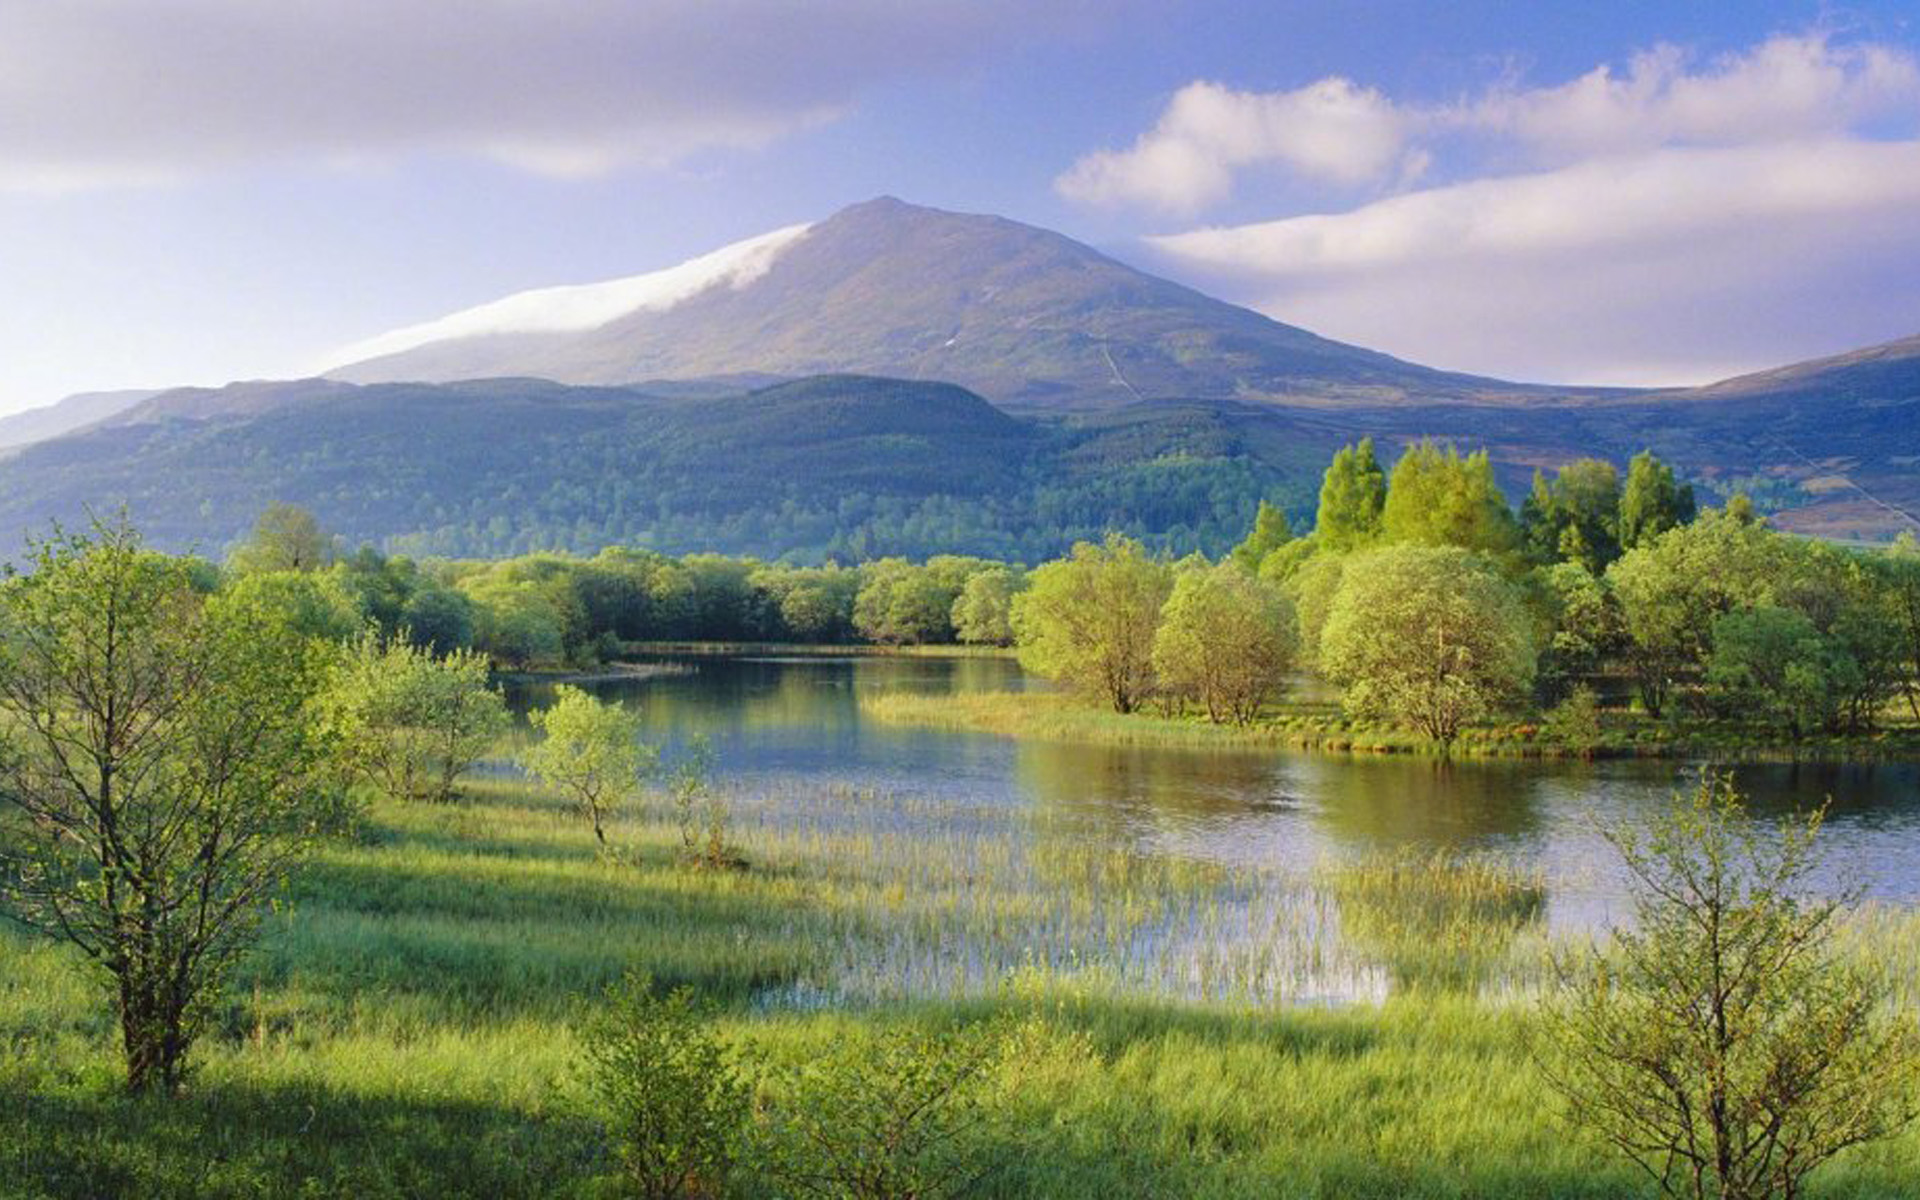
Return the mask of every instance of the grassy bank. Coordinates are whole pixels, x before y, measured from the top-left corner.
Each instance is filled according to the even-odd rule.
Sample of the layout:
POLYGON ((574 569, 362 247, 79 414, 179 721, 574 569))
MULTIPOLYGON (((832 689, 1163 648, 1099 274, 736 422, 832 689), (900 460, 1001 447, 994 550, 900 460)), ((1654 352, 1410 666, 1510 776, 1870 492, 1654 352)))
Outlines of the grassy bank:
MULTIPOLYGON (((1249 726, 1215 725, 1201 717, 1139 712, 1124 715, 1056 692, 989 692, 944 695, 884 694, 861 697, 863 711, 875 719, 894 724, 1106 745, 1238 749, 1276 748, 1339 753, 1435 754, 1437 745, 1415 732, 1347 719, 1334 704, 1292 703, 1273 708, 1249 726)), ((1920 729, 1903 723, 1871 735, 1851 737, 1811 735, 1787 742, 1775 735, 1731 725, 1675 726, 1624 713, 1608 713, 1601 742, 1589 748, 1559 743, 1538 724, 1523 722, 1468 728, 1451 749, 1454 756, 1559 758, 1584 757, 1714 757, 1718 759, 1809 761, 1920 757, 1920 729)))
MULTIPOLYGON (((1525 991, 1536 972, 1543 934, 1530 880, 1482 871, 1440 886, 1412 868, 1338 871, 1324 891, 1275 875, 1133 856, 1048 827, 1043 816, 845 791, 737 798, 733 834, 751 869, 705 873, 675 863, 675 831, 656 815, 620 825, 615 858, 596 857, 588 829, 554 801, 502 779, 450 807, 376 806, 357 840, 329 848, 304 875, 215 1020, 188 1095, 171 1103, 124 1099, 102 996, 67 950, 0 931, 0 1195, 41 1197, 536 1197, 590 1195, 612 1165, 575 1072, 577 1024, 604 987, 636 964, 717 1004, 726 1036, 788 1060, 849 1051, 888 1026, 1012 1008, 1038 1015, 1044 1032, 1034 1052, 993 1086, 1029 1140, 1005 1155, 997 1195, 1050 1197, 1629 1197, 1649 1194, 1636 1176, 1561 1125, 1527 1057, 1525 991), (1434 960, 1437 928, 1472 951, 1439 964, 1451 987, 1408 990, 1399 928, 1421 931, 1420 970, 1434 960), (1349 979, 1357 1003, 1336 1009, 1304 1003, 1330 979, 1349 979), (1339 949, 1322 935, 1342 919, 1388 941, 1339 949), (1390 919, 1405 904, 1438 912, 1442 922, 1390 919)), ((1834 1200, 1920 1195, 1920 1132, 1849 1156, 1819 1178, 1814 1195, 1834 1200)), ((1910 981, 1920 960, 1920 921, 1903 914, 1876 917, 1859 938, 1910 981)))
POLYGON ((621 643, 621 655, 629 658, 666 657, 738 657, 745 656, 832 657, 1014 658, 1016 654, 1011 648, 960 644, 910 645, 762 642, 666 641, 639 641, 621 643))

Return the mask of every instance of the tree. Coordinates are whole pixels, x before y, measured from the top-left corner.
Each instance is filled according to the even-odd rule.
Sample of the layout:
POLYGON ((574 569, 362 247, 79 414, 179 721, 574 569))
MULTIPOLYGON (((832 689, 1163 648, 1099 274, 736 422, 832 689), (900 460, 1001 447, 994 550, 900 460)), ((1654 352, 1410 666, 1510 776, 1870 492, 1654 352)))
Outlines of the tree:
POLYGON ((545 737, 520 755, 520 763, 530 775, 565 792, 588 817, 599 845, 606 847, 605 819, 637 796, 643 778, 658 762, 659 750, 640 741, 641 715, 615 703, 604 702, 575 687, 560 685, 552 705, 532 713, 529 719, 545 737))
POLYGON ((327 746, 306 711, 322 670, 313 645, 288 627, 284 614, 247 597, 198 595, 184 563, 147 551, 129 525, 96 525, 91 536, 57 536, 31 546, 31 573, 0 583, 0 800, 23 816, 0 864, 0 899, 18 920, 76 946, 108 986, 119 1025, 128 1085, 133 1091, 175 1090, 184 1078, 189 1052, 213 1011, 230 968, 250 945, 260 910, 310 848, 330 798, 318 778, 327 746))
POLYGON ((1380 536, 1382 512, 1387 493, 1386 475, 1375 458, 1373 441, 1370 437, 1336 452, 1324 476, 1316 515, 1315 536, 1322 547, 1338 553, 1352 551, 1372 544, 1380 536))
POLYGON ((645 1200, 675 1200, 722 1195, 752 1113, 752 1090, 723 1041, 713 1031, 687 988, 656 995, 648 977, 635 975, 608 992, 603 1010, 585 1025, 582 1038, 586 1081, 600 1103, 631 1193, 645 1200))
POLYGON ((1785 728, 1797 736, 1808 728, 1829 724, 1833 714, 1835 656, 1827 641, 1803 614, 1789 609, 1767 605, 1724 613, 1713 623, 1712 648, 1705 674, 1709 700, 1719 713, 1785 728))
POLYGON ((1889 571, 1889 603, 1895 627, 1899 631, 1903 649, 1902 685, 1915 718, 1920 720, 1920 545, 1911 531, 1903 531, 1887 551, 1889 571))
POLYGON ((1231 720, 1243 725, 1252 721, 1263 703, 1279 693, 1294 659, 1297 636, 1293 607, 1276 588, 1261 581, 1234 559, 1211 566, 1202 561, 1183 565, 1177 575, 1154 640, 1152 662, 1161 689, 1197 701, 1215 724, 1231 720))
POLYGON ((1696 505, 1692 485, 1678 485, 1672 468, 1647 451, 1643 451, 1631 460, 1619 503, 1619 544, 1624 551, 1650 544, 1668 530, 1688 523, 1694 519, 1696 505))
POLYGON ((301 636, 342 643, 354 637, 367 625, 356 600, 336 576, 314 572, 276 571, 240 575, 229 584, 226 592, 238 602, 260 605, 280 615, 288 628, 301 636))
POLYGON ((1321 670, 1344 689, 1343 705, 1356 716, 1381 716, 1409 723, 1446 748, 1463 728, 1519 698, 1532 680, 1535 664, 1528 620, 1514 589, 1478 556, 1456 547, 1397 546, 1376 551, 1350 563, 1322 635, 1321 670))
POLYGON ((920 644, 945 643, 953 641, 951 615, 961 584, 935 570, 931 564, 917 565, 891 557, 868 565, 854 608, 854 625, 861 635, 874 642, 885 644, 920 644))
POLYGON ((1253 528, 1249 534, 1232 552, 1233 559, 1249 572, 1257 572, 1267 555, 1292 540, 1292 534, 1284 511, 1263 499, 1259 503, 1253 528))
POLYGON ((1551 485, 1536 470, 1531 492, 1522 507, 1522 536, 1530 558, 1543 565, 1561 561, 1576 563, 1597 574, 1619 556, 1621 486, 1616 468, 1605 460, 1585 458, 1568 463, 1558 470, 1551 485))
POLYGON ((235 550, 230 559, 233 569, 242 573, 261 571, 314 571, 327 567, 334 559, 334 540, 321 527, 313 514, 304 508, 276 502, 261 513, 248 540, 235 550))
POLYGON ((503 733, 510 722, 502 696, 489 684, 490 669, 484 654, 457 650, 440 658, 402 638, 385 642, 370 632, 351 646, 336 663, 320 700, 321 719, 340 741, 344 768, 395 800, 446 802, 453 799, 459 778, 503 733))
POLYGON ((415 645, 439 656, 470 648, 475 636, 474 604, 463 592, 426 580, 409 596, 399 615, 399 623, 390 633, 395 634, 405 631, 415 645))
POLYGON ((1491 554, 1505 553, 1518 547, 1518 528, 1494 477, 1491 463, 1484 449, 1462 458, 1453 447, 1422 441, 1408 447, 1393 469, 1381 518, 1383 536, 1387 542, 1437 546, 1455 546, 1491 554))
POLYGON ((1618 603, 1606 581, 1576 562, 1562 562, 1534 575, 1543 586, 1550 613, 1550 631, 1540 667, 1542 685, 1550 698, 1557 697, 1577 681, 1595 674, 1624 645, 1625 635, 1618 603))
POLYGON ((1559 985, 1546 1007, 1540 1062, 1548 1082, 1564 1097, 1575 1120, 1593 1130, 1648 1173, 1666 1195, 1701 1200, 1757 1200, 1798 1197, 1808 1175, 1841 1150, 1894 1132, 1912 1120, 1920 1042, 1909 1017, 1888 1012, 1889 981, 1841 961, 1834 948, 1840 914, 1858 892, 1821 900, 1811 888, 1821 866, 1814 849, 1822 814, 1785 822, 1777 832, 1750 817, 1730 780, 1709 775, 1643 832, 1619 827, 1605 832, 1627 869, 1634 920, 1613 934, 1612 946, 1562 953, 1556 962, 1559 985))
POLYGON ((1013 643, 1012 613, 1014 598, 1024 588, 1026 580, 1011 567, 994 566, 971 576, 954 603, 951 618, 957 638, 967 644, 1007 646, 1013 643))
POLYGON ((1077 543, 1069 557, 1044 564, 1031 572, 1029 589, 1015 599, 1013 622, 1021 663, 1030 670, 1109 703, 1117 713, 1130 713, 1149 695, 1153 683, 1151 652, 1161 612, 1172 585, 1170 565, 1151 557, 1139 543, 1115 533, 1101 545, 1077 543))

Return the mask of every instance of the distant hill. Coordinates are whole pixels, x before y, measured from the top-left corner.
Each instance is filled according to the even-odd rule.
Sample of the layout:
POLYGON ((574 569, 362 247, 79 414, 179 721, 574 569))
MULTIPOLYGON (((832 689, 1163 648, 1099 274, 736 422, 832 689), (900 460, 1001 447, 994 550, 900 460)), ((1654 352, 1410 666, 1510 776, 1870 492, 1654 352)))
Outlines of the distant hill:
POLYGON ((1746 489, 1785 527, 1822 536, 1877 539, 1920 525, 1920 358, 1866 352, 1713 387, 1602 402, 1544 402, 1525 407, 1401 403, 1336 409, 1212 399, 1162 400, 1042 416, 1009 414, 957 385, 857 376, 808 377, 748 391, 705 382, 662 395, 631 387, 579 387, 532 379, 365 386, 316 380, 163 393, 90 430, 21 449, 0 472, 0 550, 54 518, 69 521, 123 501, 160 545, 219 552, 275 499, 307 505, 344 537, 419 554, 476 555, 622 544, 819 559, 961 551, 1035 560, 1118 527, 1175 550, 1221 550, 1240 537, 1259 498, 1278 498, 1300 524, 1310 519, 1320 471, 1337 445, 1371 433, 1389 454, 1422 435, 1490 448, 1504 484, 1517 496, 1531 471, 1592 453, 1621 461, 1650 446, 1713 494, 1746 489))
POLYGON ((1035 560, 1115 525, 1176 545, 1230 543, 1259 496, 1282 495, 1298 508, 1311 500, 1304 481, 1333 448, 1324 433, 1276 434, 1270 413, 1256 430, 1250 412, 1167 404, 1046 422, 1013 417, 953 384, 839 376, 802 379, 747 393, 663 397, 628 388, 573 387, 532 379, 357 386, 324 381, 242 386, 228 401, 204 389, 160 396, 116 423, 25 449, 0 475, 0 547, 17 546, 23 534, 124 502, 157 545, 219 554, 273 500, 300 502, 346 538, 426 555, 496 554, 552 547, 591 550, 610 543, 820 559, 960 549, 1035 560))
POLYGON ((113 391, 75 394, 55 403, 0 418, 0 451, 60 436, 116 415, 159 393, 151 391, 113 391))
POLYGON ((848 372, 959 383, 999 404, 1025 408, 1119 407, 1148 399, 1231 399, 1299 405, 1521 402, 1557 391, 1434 370, 1324 338, 1128 267, 1062 235, 997 217, 955 214, 883 198, 848 208, 815 225, 776 231, 661 272, 598 284, 525 293, 379 338, 345 351, 331 377, 355 382, 440 381, 519 375, 598 386, 767 372, 789 377, 848 372))

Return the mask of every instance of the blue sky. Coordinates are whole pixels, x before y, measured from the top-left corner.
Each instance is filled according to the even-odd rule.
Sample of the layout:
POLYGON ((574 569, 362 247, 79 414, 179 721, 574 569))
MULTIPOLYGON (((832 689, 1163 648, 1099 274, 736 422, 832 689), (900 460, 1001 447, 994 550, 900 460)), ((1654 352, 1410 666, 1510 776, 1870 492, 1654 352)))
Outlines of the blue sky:
POLYGON ((636 274, 884 192, 937 207, 1001 213, 1083 238, 1114 255, 1321 332, 1438 365, 1522 378, 1634 383, 1689 382, 1920 332, 1920 37, 1912 4, 1069 3, 719 0, 257 3, 253 0, 0 0, 0 413, 85 390, 295 375, 338 346, 520 289, 636 274))

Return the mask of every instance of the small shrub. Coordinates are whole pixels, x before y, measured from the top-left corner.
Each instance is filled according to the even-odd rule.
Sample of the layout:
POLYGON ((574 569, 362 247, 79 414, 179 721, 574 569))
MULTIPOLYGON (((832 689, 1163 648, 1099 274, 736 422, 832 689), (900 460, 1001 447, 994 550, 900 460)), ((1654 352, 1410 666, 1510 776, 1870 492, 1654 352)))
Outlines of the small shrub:
POLYGON ((833 1200, 949 1200, 981 1194, 1008 1157, 1006 1121, 988 1093, 992 1074, 1003 1059, 1009 1039, 996 1023, 932 1032, 913 1029, 888 1030, 868 1046, 860 1046, 774 1073, 779 1095, 766 1129, 765 1167, 782 1195, 833 1200))
POLYGON ((1583 684, 1574 688, 1563 701, 1548 712, 1542 724, 1542 730, 1551 741, 1584 758, 1591 758, 1603 743, 1603 732, 1597 695, 1591 687, 1583 684))
POLYGON ((725 797, 712 786, 711 775, 713 758, 709 744, 702 737, 692 743, 686 756, 675 768, 669 780, 669 789, 680 834, 682 861, 704 868, 741 868, 748 864, 728 838, 730 815, 725 797))
POLYGON ((751 1110, 751 1089, 738 1070, 729 1049, 712 1030, 687 989, 657 996, 645 975, 633 975, 607 994, 607 1010, 584 1029, 586 1080, 604 1109, 604 1118, 622 1168, 623 1192, 647 1200, 720 1196, 732 1171, 751 1110))

